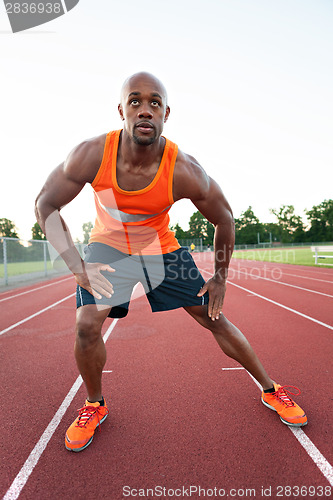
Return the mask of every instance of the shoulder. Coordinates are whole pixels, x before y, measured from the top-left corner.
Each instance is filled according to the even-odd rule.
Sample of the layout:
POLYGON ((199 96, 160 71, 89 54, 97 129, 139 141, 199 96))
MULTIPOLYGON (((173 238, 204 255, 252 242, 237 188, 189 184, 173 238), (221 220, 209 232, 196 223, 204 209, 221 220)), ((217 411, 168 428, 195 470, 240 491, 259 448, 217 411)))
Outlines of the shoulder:
POLYGON ((107 134, 102 134, 102 135, 83 141, 72 150, 65 161, 63 169, 66 177, 77 182, 92 182, 95 177, 102 162, 106 138, 107 134))
POLYGON ((179 150, 175 167, 173 184, 174 200, 176 201, 182 198, 188 198, 192 200, 198 200, 204 197, 210 186, 210 179, 204 169, 194 157, 179 150))

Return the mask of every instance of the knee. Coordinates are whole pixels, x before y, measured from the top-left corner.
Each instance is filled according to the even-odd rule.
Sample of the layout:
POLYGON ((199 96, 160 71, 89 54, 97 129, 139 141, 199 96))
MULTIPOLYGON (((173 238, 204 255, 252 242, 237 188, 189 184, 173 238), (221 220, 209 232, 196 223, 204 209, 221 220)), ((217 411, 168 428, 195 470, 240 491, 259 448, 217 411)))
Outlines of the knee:
POLYGON ((195 307, 185 308, 185 309, 200 325, 212 332, 214 336, 227 337, 233 334, 234 327, 229 321, 222 313, 218 319, 213 321, 208 315, 208 306, 199 306, 195 307))
POLYGON ((200 314, 194 316, 197 322, 204 327, 209 330, 215 335, 227 335, 230 329, 230 323, 225 316, 221 314, 218 320, 213 320, 208 316, 208 312, 205 311, 200 314))
POLYGON ((83 348, 87 348, 92 345, 99 341, 101 337, 101 325, 93 315, 89 315, 78 311, 76 322, 76 336, 77 340, 83 348))
POLYGON ((226 317, 222 314, 221 314, 219 318, 219 319, 213 321, 208 315, 205 319, 204 326, 209 330, 210 330, 215 337, 226 338, 232 335, 232 325, 226 317))

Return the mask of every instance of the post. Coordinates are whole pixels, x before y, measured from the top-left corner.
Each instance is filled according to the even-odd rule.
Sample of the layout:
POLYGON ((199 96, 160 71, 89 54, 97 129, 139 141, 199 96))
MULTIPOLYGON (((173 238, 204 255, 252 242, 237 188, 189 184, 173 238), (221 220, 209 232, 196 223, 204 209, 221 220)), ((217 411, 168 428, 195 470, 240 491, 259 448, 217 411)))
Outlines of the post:
POLYGON ((5 285, 8 285, 8 277, 7 260, 7 248, 6 239, 4 236, 3 241, 3 251, 4 269, 4 277, 5 285))
POLYGON ((47 250, 46 245, 47 247, 47 241, 43 241, 43 248, 44 264, 44 273, 46 277, 48 273, 47 272, 47 250))
POLYGON ((258 245, 260 245, 260 234, 258 231, 257 235, 258 241, 258 245))
POLYGON ((318 249, 319 248, 315 247, 315 265, 319 264, 318 263, 318 249))

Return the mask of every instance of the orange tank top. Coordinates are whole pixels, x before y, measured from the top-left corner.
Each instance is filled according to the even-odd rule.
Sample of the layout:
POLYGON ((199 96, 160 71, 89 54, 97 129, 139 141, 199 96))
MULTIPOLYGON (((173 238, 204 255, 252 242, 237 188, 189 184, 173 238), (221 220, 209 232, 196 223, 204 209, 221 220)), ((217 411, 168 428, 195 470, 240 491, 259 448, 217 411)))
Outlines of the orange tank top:
POLYGON ((92 183, 97 214, 95 224, 92 230, 89 242, 100 242, 111 246, 127 254, 135 254, 152 255, 169 253, 181 247, 175 237, 174 232, 169 229, 169 210, 174 202, 172 193, 173 173, 178 151, 177 145, 166 139, 163 155, 157 172, 152 182, 145 188, 135 191, 127 191, 120 188, 117 182, 116 167, 118 146, 121 130, 107 133, 102 162, 95 178, 92 183))

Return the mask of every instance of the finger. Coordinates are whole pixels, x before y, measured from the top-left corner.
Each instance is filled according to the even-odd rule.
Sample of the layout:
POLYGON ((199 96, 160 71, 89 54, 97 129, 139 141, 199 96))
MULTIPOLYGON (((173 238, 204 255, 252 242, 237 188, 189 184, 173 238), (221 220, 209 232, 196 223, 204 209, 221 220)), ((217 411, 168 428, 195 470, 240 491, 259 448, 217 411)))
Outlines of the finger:
POLYGON ((99 271, 102 271, 115 272, 115 269, 108 265, 102 265, 99 267, 99 271))
POLYGON ((211 306, 209 309, 209 317, 214 321, 218 319, 219 319, 220 311, 222 310, 222 306, 221 299, 218 297, 213 298, 212 296, 212 301, 211 306))
POLYGON ((86 286, 80 285, 81 287, 85 289, 92 295, 93 295, 94 298, 98 299, 102 299, 102 296, 90 286, 86 286))
POLYGON ((97 283, 93 283, 92 285, 82 287, 84 288, 96 298, 98 299, 102 299, 102 295, 103 295, 107 298, 111 298, 111 297, 113 293, 113 289, 111 293, 105 290, 102 286, 97 283))
POLYGON ((213 319, 212 316, 214 304, 214 298, 212 297, 209 298, 208 309, 208 316, 212 319, 213 319))
POLYGON ((214 305, 213 312, 213 314, 212 315, 215 320, 218 320, 222 311, 222 303, 220 300, 217 305, 214 305))
POLYGON ((106 297, 109 298, 114 294, 114 292, 112 284, 108 281, 105 282, 101 280, 96 280, 96 282, 92 284, 92 287, 100 293, 106 297))
MULTIPOLYGON (((86 279, 81 282, 79 280, 78 284, 87 290, 95 296, 91 291, 91 289, 93 289, 97 290, 107 297, 110 298, 113 293, 114 293, 112 284, 102 275, 98 274, 94 277, 92 277, 86 276, 86 279)), ((101 298, 100 296, 96 298, 101 298)))
POLYGON ((200 297, 205 294, 208 288, 206 283, 205 283, 198 293, 197 296, 200 297))
POLYGON ((113 294, 113 287, 111 282, 106 278, 102 275, 100 275, 100 276, 96 278, 96 283, 100 286, 106 291, 112 294, 113 294))

